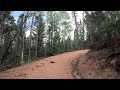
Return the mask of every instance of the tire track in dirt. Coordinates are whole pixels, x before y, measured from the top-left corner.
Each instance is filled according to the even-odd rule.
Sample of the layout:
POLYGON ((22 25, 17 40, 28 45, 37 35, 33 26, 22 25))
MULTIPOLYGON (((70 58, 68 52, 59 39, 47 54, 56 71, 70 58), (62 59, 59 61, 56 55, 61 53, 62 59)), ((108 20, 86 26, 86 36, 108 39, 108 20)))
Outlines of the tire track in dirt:
POLYGON ((84 78, 79 71, 80 71, 78 67, 79 63, 79 58, 82 56, 78 57, 75 61, 74 59, 71 63, 72 68, 72 72, 71 73, 74 79, 84 79, 84 78))

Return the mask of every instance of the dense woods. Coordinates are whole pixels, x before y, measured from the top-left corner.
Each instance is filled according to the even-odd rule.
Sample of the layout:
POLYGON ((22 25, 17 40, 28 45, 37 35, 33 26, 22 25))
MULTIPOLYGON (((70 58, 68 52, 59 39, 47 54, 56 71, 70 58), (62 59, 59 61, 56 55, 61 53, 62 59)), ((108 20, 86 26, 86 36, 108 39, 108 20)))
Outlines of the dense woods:
POLYGON ((116 48, 119 48, 120 44, 120 16, 120 12, 118 11, 83 11, 82 14, 82 19, 78 19, 78 15, 77 11, 73 11, 69 13, 68 11, 25 11, 21 14, 16 23, 14 16, 11 14, 15 11, 0 11, 0 53, 1 51, 0 58, 0 70, 3 70, 18 66, 23 65, 39 59, 55 55, 66 52, 80 50, 86 49, 97 50, 105 48, 110 48, 111 52, 116 52, 116 48), (25 36, 28 31, 30 32, 30 36, 25 36), (74 32, 74 34, 73 39, 71 33, 74 32), (72 23, 70 20, 71 16, 72 18, 72 23))

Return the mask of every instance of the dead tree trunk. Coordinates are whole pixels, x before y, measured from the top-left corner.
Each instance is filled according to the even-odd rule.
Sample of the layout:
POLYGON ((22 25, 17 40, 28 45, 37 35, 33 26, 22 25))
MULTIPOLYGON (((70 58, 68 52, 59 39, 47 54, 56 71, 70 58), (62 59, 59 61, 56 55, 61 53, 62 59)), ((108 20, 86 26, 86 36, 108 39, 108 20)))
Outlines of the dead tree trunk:
POLYGON ((8 51, 13 41, 17 35, 17 33, 16 33, 11 41, 8 46, 6 50, 5 49, 5 53, 4 53, 2 58, 0 62, 0 65, 3 63, 4 59, 5 58, 8 51))

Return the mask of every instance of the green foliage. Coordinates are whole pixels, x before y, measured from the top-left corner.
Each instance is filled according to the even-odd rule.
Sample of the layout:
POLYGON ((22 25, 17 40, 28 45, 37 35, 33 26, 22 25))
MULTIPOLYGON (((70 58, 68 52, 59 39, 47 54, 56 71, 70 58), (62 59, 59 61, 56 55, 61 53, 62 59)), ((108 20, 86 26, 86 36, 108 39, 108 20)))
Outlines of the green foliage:
POLYGON ((116 42, 113 39, 113 37, 118 36, 120 35, 120 29, 119 31, 120 27, 119 29, 120 25, 119 27, 120 21, 120 12, 118 11, 94 11, 95 12, 91 11, 93 12, 85 12, 86 14, 84 22, 85 22, 87 31, 87 43, 90 44, 91 48, 99 48, 103 49, 101 48, 111 47, 112 51, 114 50, 114 45, 116 45, 112 42, 116 42))
POLYGON ((66 41, 65 44, 65 51, 72 51, 72 41, 70 36, 69 36, 66 41))
POLYGON ((9 43, 12 39, 14 35, 18 32, 18 34, 14 41, 13 41, 11 46, 4 61, 4 65, 2 65, 7 67, 5 68, 11 68, 13 67, 21 64, 22 56, 21 51, 22 53, 23 45, 24 43, 24 48, 23 53, 24 51, 23 59, 24 57, 24 63, 28 63, 28 58, 31 58, 30 62, 36 60, 34 59, 41 58, 56 55, 60 53, 68 52, 71 51, 85 49, 87 45, 91 47, 91 48, 100 49, 114 46, 113 47, 118 45, 119 39, 116 37, 119 37, 120 33, 120 12, 118 11, 87 11, 83 12, 83 19, 78 20, 77 12, 76 11, 72 11, 73 22, 75 26, 75 28, 73 27, 71 22, 69 13, 66 11, 34 11, 35 12, 35 16, 33 15, 33 11, 27 11, 26 13, 28 14, 21 14, 18 19, 17 23, 16 24, 13 16, 12 16, 10 11, 1 11, 0 14, 0 19, 1 25, 0 30, 1 28, 0 35, 0 46, 1 56, 3 55, 5 50, 8 46, 9 43), (30 29, 32 29, 31 36, 26 37, 25 33, 30 30, 30 29), (72 40, 71 32, 74 32, 74 39, 72 40), (32 22, 32 16, 34 16, 33 23, 32 22), (112 45, 112 43, 113 41, 117 42, 112 45), (26 17, 24 22, 24 16, 26 17), (31 28, 31 24, 32 24, 32 28, 31 28), (117 40, 113 40, 113 38, 115 39, 117 40), (30 50, 30 54, 29 56, 29 52, 30 50))

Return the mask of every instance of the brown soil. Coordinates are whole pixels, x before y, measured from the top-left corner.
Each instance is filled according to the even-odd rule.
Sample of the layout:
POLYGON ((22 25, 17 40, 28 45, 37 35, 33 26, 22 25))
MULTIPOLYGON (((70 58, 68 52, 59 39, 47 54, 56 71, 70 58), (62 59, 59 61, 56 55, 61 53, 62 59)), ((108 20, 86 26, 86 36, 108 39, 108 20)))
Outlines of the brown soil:
POLYGON ((97 51, 87 52, 90 50, 79 50, 81 51, 77 51, 65 53, 54 56, 49 57, 44 59, 27 64, 16 68, 9 69, 5 71, 0 72, 0 79, 115 79, 117 78, 118 80, 119 76, 118 73, 113 68, 109 67, 101 68, 101 65, 104 65, 104 61, 103 63, 105 56, 110 52, 102 51, 97 51))
POLYGON ((77 51, 65 53, 58 55, 46 58, 35 62, 31 63, 15 68, 4 71, 0 73, 0 79, 74 79, 73 75, 71 74, 73 67, 72 69, 71 62, 75 60, 80 56, 85 54, 89 51, 87 50, 79 50, 81 51, 77 51))
POLYGON ((88 56, 86 55, 84 55, 80 57, 76 62, 80 62, 77 64, 77 68, 79 69, 75 70, 78 72, 78 77, 77 78, 83 77, 81 78, 84 79, 118 79, 119 78, 119 74, 117 72, 114 68, 108 67, 106 66, 105 68, 101 68, 101 64, 103 67, 104 63, 103 60, 100 60, 94 57, 88 58, 88 56))

